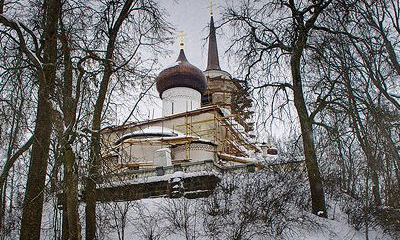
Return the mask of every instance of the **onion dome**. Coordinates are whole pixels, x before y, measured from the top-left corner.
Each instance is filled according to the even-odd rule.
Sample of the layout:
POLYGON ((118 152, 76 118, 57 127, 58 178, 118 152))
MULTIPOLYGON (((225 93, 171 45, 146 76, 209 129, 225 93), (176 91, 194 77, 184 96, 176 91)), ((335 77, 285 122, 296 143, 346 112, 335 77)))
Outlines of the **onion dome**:
POLYGON ((181 49, 176 63, 172 66, 165 69, 160 73, 156 79, 156 87, 161 97, 163 92, 166 90, 177 87, 184 87, 191 88, 199 92, 203 95, 207 89, 207 81, 205 76, 203 72, 198 68, 189 63, 186 57, 183 49, 181 49))

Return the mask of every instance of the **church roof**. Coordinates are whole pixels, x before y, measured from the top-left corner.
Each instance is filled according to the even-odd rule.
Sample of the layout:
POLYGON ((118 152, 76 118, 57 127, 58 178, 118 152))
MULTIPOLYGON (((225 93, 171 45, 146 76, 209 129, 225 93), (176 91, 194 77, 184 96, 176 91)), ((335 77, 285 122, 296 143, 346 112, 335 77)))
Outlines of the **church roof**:
POLYGON ((218 50, 216 36, 216 29, 215 29, 213 16, 211 16, 210 23, 209 43, 208 50, 208 61, 206 70, 221 70, 219 62, 218 50))
POLYGON ((203 72, 198 68, 189 63, 186 57, 183 49, 181 49, 178 58, 173 66, 167 68, 162 71, 156 79, 156 87, 161 97, 163 92, 171 88, 178 87, 186 87, 194 89, 198 91, 202 94, 204 94, 207 88, 207 81, 205 76, 203 72))

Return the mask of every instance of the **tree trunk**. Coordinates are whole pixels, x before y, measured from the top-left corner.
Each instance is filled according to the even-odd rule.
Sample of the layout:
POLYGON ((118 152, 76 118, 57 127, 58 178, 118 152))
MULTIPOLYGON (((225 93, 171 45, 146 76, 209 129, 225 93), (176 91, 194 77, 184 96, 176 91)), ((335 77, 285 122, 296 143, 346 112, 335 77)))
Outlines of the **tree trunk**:
POLYGON ((353 123, 353 130, 362 149, 366 157, 367 166, 370 170, 372 174, 367 174, 370 176, 373 183, 372 186, 372 192, 374 199, 374 203, 378 206, 382 204, 380 194, 379 178, 377 172, 377 163, 378 161, 372 152, 372 147, 368 139, 367 129, 363 126, 363 121, 360 116, 359 110, 357 108, 357 103, 354 94, 355 90, 353 89, 349 75, 347 66, 343 66, 343 74, 345 82, 346 89, 349 101, 349 112, 351 119, 353 123))
POLYGON ((63 199, 64 203, 63 207, 62 222, 62 227, 61 240, 68 240, 69 238, 69 232, 68 221, 67 206, 66 202, 66 198, 65 194, 63 199))
POLYGON ((101 159, 101 142, 100 137, 101 115, 110 77, 111 77, 111 63, 108 63, 109 67, 106 67, 99 96, 96 103, 92 125, 91 150, 90 156, 91 162, 89 169, 89 175, 87 180, 85 193, 86 201, 86 240, 94 240, 96 236, 96 198, 97 200, 96 191, 96 184, 99 172, 100 165, 101 159), (104 79, 108 79, 105 81, 104 79))
MULTIPOLYGON (((79 204, 77 195, 78 191, 78 179, 75 169, 74 171, 75 155, 70 145, 68 143, 64 152, 64 156, 65 180, 65 197, 67 208, 68 231, 70 240, 81 240, 81 231, 80 227, 78 210, 79 204)), ((63 213, 65 214, 65 210, 63 213)))
POLYGON ((302 81, 300 69, 301 57, 307 40, 306 33, 300 32, 298 40, 291 55, 290 61, 294 95, 294 102, 298 115, 300 123, 305 157, 305 161, 307 170, 311 194, 312 208, 312 212, 317 215, 323 217, 327 217, 324 193, 321 176, 318 164, 313 136, 312 121, 308 113, 303 93, 302 81))
POLYGON ((109 37, 104 63, 104 74, 100 86, 99 94, 97 98, 94 110, 92 122, 92 130, 90 154, 89 175, 87 179, 85 192, 86 198, 86 240, 94 240, 96 235, 96 182, 98 177, 101 160, 101 136, 100 131, 103 108, 110 79, 113 72, 112 59, 113 61, 114 55, 115 45, 118 33, 124 21, 127 17, 130 9, 133 4, 133 1, 125 1, 113 27, 109 31, 109 37))
POLYGON ((44 60, 43 65, 44 75, 44 79, 40 79, 39 84, 38 102, 36 120, 36 124, 34 132, 35 137, 33 142, 27 183, 23 207, 20 235, 21 240, 40 240, 41 222, 44 196, 45 180, 48 162, 50 139, 52 124, 51 116, 52 108, 49 97, 53 94, 56 74, 57 46, 57 27, 60 4, 60 0, 49 0, 46 15, 46 23, 44 33, 44 60))
POLYGON ((3 14, 4 10, 4 0, 0 0, 0 14, 3 14))
POLYGON ((372 193, 374 198, 374 202, 375 206, 380 206, 382 205, 382 201, 380 193, 380 187, 379 178, 376 170, 374 169, 372 169, 372 193))
MULTIPOLYGON (((75 123, 76 113, 76 106, 77 100, 74 100, 73 95, 73 68, 71 58, 71 51, 69 45, 68 38, 62 23, 62 18, 60 21, 60 30, 61 28, 60 40, 62 47, 65 71, 64 72, 63 95, 63 101, 62 110, 64 114, 64 123, 65 129, 62 134, 61 138, 62 150, 62 157, 64 165, 64 208, 63 214, 68 216, 63 216, 63 220, 67 220, 69 223, 63 226, 68 228, 68 237, 72 240, 77 240, 81 239, 81 231, 78 208, 79 207, 78 194, 78 182, 77 169, 74 169, 76 156, 72 148, 73 140, 73 131, 75 123)), ((80 92, 80 89, 75 90, 80 92)))

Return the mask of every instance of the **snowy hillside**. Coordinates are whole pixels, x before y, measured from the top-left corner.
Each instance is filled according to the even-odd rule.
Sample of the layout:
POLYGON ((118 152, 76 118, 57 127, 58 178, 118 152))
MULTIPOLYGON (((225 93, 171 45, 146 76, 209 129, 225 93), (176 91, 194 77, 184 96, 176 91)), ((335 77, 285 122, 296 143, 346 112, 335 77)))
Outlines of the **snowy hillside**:
MULTIPOLYGON (((346 206, 340 201, 329 201, 328 219, 319 218, 309 212, 309 204, 307 184, 300 172, 287 173, 267 171, 234 175, 224 175, 221 183, 210 197, 202 199, 171 199, 163 198, 145 199, 134 202, 104 203, 99 206, 98 222, 102 225, 99 235, 102 239, 174 239, 178 240, 182 239, 296 239, 319 240, 352 239, 357 240, 366 239, 365 226, 361 224, 358 231, 351 223, 352 219, 344 212, 349 210, 350 205, 346 206)), ((392 237, 374 222, 369 222, 368 239, 393 240, 397 238, 392 237)))

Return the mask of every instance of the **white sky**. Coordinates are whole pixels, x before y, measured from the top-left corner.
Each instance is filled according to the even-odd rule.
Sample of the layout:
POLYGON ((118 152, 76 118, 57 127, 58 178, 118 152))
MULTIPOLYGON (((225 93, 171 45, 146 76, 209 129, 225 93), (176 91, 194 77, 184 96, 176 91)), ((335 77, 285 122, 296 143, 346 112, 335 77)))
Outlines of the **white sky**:
MULTIPOLYGON (((173 24, 177 32, 179 31, 183 31, 187 33, 185 40, 185 52, 186 56, 191 63, 202 70, 205 70, 207 62, 207 55, 208 43, 205 39, 208 35, 208 26, 210 19, 209 7, 210 1, 208 0, 181 0, 177 1, 171 0, 161 1, 161 5, 166 8, 167 12, 171 15, 167 19, 173 24)), ((225 70, 229 70, 224 57, 223 58, 226 42, 223 36, 217 35, 217 39, 219 49, 221 68, 225 70)), ((179 50, 179 42, 177 38, 174 45, 169 48, 174 52, 171 56, 165 58, 160 60, 163 66, 167 66, 176 61, 179 50)), ((219 7, 225 4, 225 0, 214 0, 212 4, 216 4, 213 8, 215 22, 222 18, 219 13, 219 7)), ((218 30, 217 34, 221 32, 218 30)))

